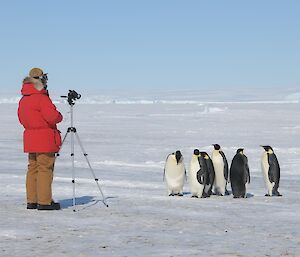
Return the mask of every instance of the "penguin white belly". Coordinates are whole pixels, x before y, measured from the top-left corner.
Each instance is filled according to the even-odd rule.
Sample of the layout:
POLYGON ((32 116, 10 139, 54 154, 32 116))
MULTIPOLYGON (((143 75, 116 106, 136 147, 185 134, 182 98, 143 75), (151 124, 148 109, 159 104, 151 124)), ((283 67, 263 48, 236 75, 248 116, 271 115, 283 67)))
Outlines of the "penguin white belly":
POLYGON ((224 177, 224 164, 223 159, 221 155, 217 155, 219 156, 214 156, 213 159, 212 159, 215 171, 215 177, 214 186, 214 190, 212 190, 216 193, 219 193, 223 195, 225 195, 225 191, 226 181, 224 177))
POLYGON ((189 183, 192 196, 202 197, 202 196, 204 185, 202 185, 198 182, 197 177, 197 172, 199 171, 200 167, 197 159, 197 163, 196 163, 192 161, 190 165, 189 174, 189 183))
POLYGON ((184 179, 185 175, 185 170, 184 165, 168 164, 166 166, 165 172, 165 176, 167 184, 168 192, 169 194, 173 193, 174 194, 182 194, 183 192, 184 179))
POLYGON ((272 183, 270 182, 268 173, 269 169, 269 166, 267 153, 263 153, 262 155, 261 164, 262 172, 264 177, 265 185, 269 195, 272 196, 272 190, 274 186, 275 183, 274 182, 272 183))
POLYGON ((247 191, 249 183, 247 182, 245 185, 245 195, 244 195, 246 199, 247 195, 247 191))

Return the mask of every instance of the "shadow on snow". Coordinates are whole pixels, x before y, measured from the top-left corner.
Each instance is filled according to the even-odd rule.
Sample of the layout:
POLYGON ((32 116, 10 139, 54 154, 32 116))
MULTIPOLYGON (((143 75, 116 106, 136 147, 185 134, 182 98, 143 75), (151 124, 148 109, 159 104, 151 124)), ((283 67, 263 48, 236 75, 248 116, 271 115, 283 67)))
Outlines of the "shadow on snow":
MULTIPOLYGON (((104 203, 102 199, 97 199, 97 197, 91 196, 84 196, 80 197, 76 197, 75 199, 76 207, 81 206, 83 206, 82 209, 85 209, 92 206, 97 204, 98 203, 104 203)), ((68 198, 70 199, 64 199, 59 201, 60 204, 62 209, 66 209, 70 207, 73 207, 73 198, 68 198)), ((106 197, 105 200, 112 199, 116 198, 118 197, 106 197)))

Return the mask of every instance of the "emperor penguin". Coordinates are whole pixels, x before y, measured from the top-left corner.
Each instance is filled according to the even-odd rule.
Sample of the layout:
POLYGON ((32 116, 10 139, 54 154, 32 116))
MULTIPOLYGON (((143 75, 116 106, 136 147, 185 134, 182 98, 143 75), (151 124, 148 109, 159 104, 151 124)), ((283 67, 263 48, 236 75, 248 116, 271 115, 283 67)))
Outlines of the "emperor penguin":
POLYGON ((178 195, 179 196, 183 196, 183 188, 186 171, 185 166, 183 161, 183 157, 180 151, 178 149, 177 151, 168 155, 166 161, 164 169, 164 176, 166 179, 168 194, 170 196, 178 195))
POLYGON ((206 183, 204 189, 203 196, 206 197, 210 197, 212 193, 212 189, 214 182, 215 176, 215 172, 213 164, 211 159, 207 153, 205 152, 200 152, 200 155, 203 156, 204 160, 206 164, 207 170, 207 174, 206 183))
POLYGON ((230 179, 232 191, 234 198, 245 198, 247 193, 247 185, 250 184, 250 173, 248 164, 248 160, 245 154, 244 155, 244 150, 245 149, 241 148, 237 150, 236 154, 233 158, 230 168, 230 179))
POLYGON ((261 146, 265 149, 261 157, 261 165, 265 183, 267 190, 267 194, 264 196, 283 196, 278 192, 280 177, 280 168, 278 160, 271 146, 265 145, 267 146, 261 146))
MULTIPOLYGON (((197 179, 200 184, 203 185, 203 186, 205 190, 205 185, 207 184, 208 178, 208 169, 204 155, 200 153, 200 154, 198 158, 199 159, 200 169, 197 173, 197 179)), ((209 196, 203 191, 202 196, 200 197, 205 198, 209 196)))
POLYGON ((215 178, 214 183, 213 190, 216 195, 224 196, 225 194, 227 195, 229 194, 226 187, 227 186, 228 178, 228 163, 226 157, 224 153, 221 149, 220 145, 216 144, 213 144, 214 148, 213 152, 212 153, 212 160, 215 172, 215 178))
MULTIPOLYGON (((198 198, 202 197, 203 192, 205 184, 204 185, 203 181, 198 181, 197 175, 198 175, 198 171, 202 170, 201 169, 199 157, 200 157, 200 151, 197 149, 195 149, 192 156, 190 163, 189 172, 189 183, 192 196, 193 197, 198 198)), ((201 174, 199 174, 200 178, 201 176, 201 174)))

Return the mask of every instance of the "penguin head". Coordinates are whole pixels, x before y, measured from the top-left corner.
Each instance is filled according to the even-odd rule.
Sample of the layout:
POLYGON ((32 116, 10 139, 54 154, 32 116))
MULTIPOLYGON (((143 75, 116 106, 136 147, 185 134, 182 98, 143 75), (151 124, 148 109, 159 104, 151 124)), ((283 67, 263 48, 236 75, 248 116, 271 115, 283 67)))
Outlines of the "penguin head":
POLYGON ((274 152, 271 146, 267 145, 265 146, 260 146, 263 147, 266 152, 272 154, 274 152))
POLYGON ((204 157, 204 159, 208 160, 209 158, 208 154, 205 152, 200 152, 200 155, 204 157))
POLYGON ((213 144, 215 150, 220 150, 220 148, 221 148, 219 144, 213 144))
POLYGON ((238 154, 242 154, 243 156, 244 152, 244 149, 243 148, 239 148, 236 153, 238 154))
POLYGON ((180 151, 178 149, 175 153, 175 156, 177 164, 178 166, 178 164, 181 159, 182 155, 180 151))
POLYGON ((200 154, 200 153, 199 149, 194 149, 194 150, 193 154, 197 156, 201 155, 200 154))

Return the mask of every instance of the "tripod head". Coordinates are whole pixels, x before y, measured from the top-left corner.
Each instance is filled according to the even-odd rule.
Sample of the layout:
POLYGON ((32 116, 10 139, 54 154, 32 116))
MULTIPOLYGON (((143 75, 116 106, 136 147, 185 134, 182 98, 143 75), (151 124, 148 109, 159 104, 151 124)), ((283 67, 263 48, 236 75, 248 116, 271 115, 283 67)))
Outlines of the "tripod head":
POLYGON ((69 90, 69 92, 67 96, 60 96, 63 98, 67 98, 67 100, 70 106, 76 105, 75 104, 75 102, 76 100, 81 98, 81 94, 79 94, 74 90, 69 90))

